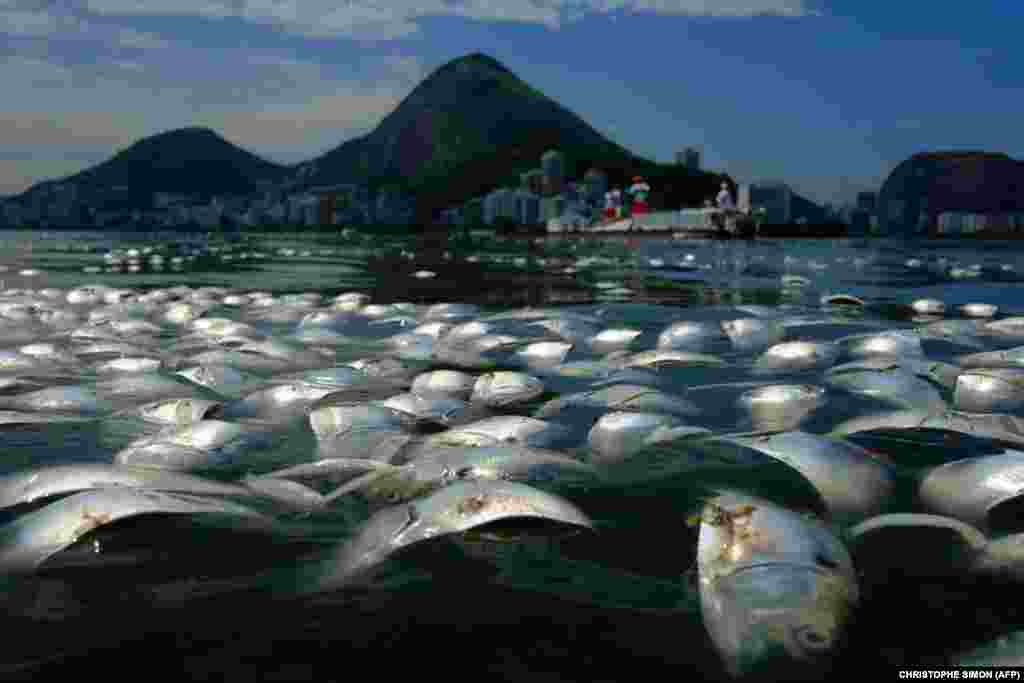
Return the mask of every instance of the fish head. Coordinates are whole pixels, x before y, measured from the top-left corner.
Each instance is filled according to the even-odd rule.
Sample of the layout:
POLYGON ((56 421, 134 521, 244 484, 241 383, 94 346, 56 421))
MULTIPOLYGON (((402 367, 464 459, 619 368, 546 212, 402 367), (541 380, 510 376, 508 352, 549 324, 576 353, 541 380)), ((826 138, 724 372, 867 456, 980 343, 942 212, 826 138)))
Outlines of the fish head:
POLYGON ((783 672, 812 671, 827 664, 842 639, 846 623, 854 603, 854 593, 845 579, 835 574, 797 565, 768 564, 751 566, 717 579, 712 587, 701 586, 701 602, 709 635, 732 676, 772 673, 780 677, 783 672))
POLYGON ((703 511, 698 543, 699 593, 706 628, 727 669, 735 676, 781 669, 814 667, 827 661, 838 643, 859 595, 849 551, 818 521, 752 497, 727 494, 708 502, 703 511))

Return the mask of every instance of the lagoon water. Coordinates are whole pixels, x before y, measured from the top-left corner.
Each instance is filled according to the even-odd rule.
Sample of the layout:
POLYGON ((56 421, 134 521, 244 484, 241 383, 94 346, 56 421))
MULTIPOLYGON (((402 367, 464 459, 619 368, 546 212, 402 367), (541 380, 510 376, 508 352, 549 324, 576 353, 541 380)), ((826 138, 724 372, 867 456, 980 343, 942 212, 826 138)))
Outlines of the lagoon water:
MULTIPOLYGON (((803 510, 810 496, 804 482, 790 476, 786 466, 674 468, 670 462, 644 461, 616 469, 604 484, 566 493, 595 523, 596 531, 551 542, 489 546, 478 539, 440 539, 393 560, 374 582, 324 595, 297 597, 294 571, 311 552, 343 542, 367 511, 351 500, 326 519, 299 520, 306 533, 282 539, 254 532, 201 527, 170 518, 128 520, 81 541, 48 562, 30 579, 10 579, 4 586, 6 643, 0 662, 2 679, 49 675, 165 672, 193 680, 339 680, 356 676, 392 677, 414 666, 421 676, 483 676, 500 680, 626 681, 642 676, 728 680, 703 624, 694 576, 697 530, 686 522, 715 487, 728 486, 803 510)), ((714 321, 751 317, 784 321, 785 339, 833 342, 856 334, 920 329, 939 320, 965 320, 956 307, 970 303, 994 303, 1000 319, 1024 314, 1024 243, 982 241, 900 241, 884 239, 721 241, 622 236, 598 238, 503 238, 479 232, 439 241, 398 235, 248 235, 234 242, 150 234, 0 232, 0 290, 72 289, 88 283, 141 291, 185 285, 284 296, 315 291, 325 303, 342 292, 364 292, 378 304, 459 302, 478 305, 486 315, 528 307, 593 316, 604 328, 641 330, 634 352, 651 347, 659 331, 679 319, 714 321), (909 307, 920 298, 945 302, 943 315, 922 315, 909 307), (865 306, 822 304, 833 293, 858 297, 865 306)), ((1017 608, 1024 586, 1011 580, 887 570, 883 577, 860 565, 862 600, 834 662, 837 671, 943 665, 954 654, 1024 627, 1017 608)), ((31 425, 4 430, 0 474, 54 464, 107 463, 139 433, 113 419, 31 425)), ((725 367, 656 368, 660 388, 692 397, 702 411, 687 422, 720 433, 750 430, 727 386, 751 381, 762 349, 722 351, 725 367)), ((280 441, 253 471, 312 460, 316 441, 303 421, 282 429, 280 441)), ((963 354, 1022 343, 951 334, 931 336, 927 359, 952 364, 963 354)), ((867 408, 840 391, 800 426, 822 434, 867 408)), ((294 334, 298 317, 269 319, 250 305, 223 304, 208 314, 252 323, 268 335, 294 334)), ((547 392, 509 412, 526 415, 573 387, 542 374, 547 392)), ((822 367, 776 371, 770 382, 823 385, 822 367)), ((916 511, 910 466, 901 469, 901 488, 889 503, 893 512, 916 511)), ((922 440, 883 455, 912 462, 935 443, 922 440)), ((4 321, 0 336, 4 349, 22 346, 15 322, 4 321)), ((335 346, 338 362, 364 356, 366 349, 335 346)), ((179 334, 168 329, 159 339, 167 351, 179 334)), ((950 406, 951 388, 934 385, 950 406)), ((87 373, 77 383, 99 382, 87 373)))

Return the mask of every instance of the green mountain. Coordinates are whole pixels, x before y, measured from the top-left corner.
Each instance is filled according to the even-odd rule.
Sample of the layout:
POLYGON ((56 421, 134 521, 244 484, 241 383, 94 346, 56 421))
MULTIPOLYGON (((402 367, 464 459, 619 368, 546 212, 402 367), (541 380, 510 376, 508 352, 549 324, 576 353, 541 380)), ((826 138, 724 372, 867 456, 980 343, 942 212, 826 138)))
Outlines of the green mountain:
POLYGON ((265 160, 230 143, 213 130, 201 127, 187 127, 154 135, 137 141, 108 160, 74 175, 55 181, 47 181, 31 188, 23 196, 45 191, 56 184, 73 183, 84 197, 106 197, 120 205, 147 206, 154 192, 182 193, 206 198, 216 195, 241 194, 253 191, 263 184, 278 183, 286 177, 289 168, 265 160))
POLYGON ((310 163, 310 185, 369 181, 371 185, 395 185, 416 193, 422 221, 431 211, 461 202, 502 185, 519 185, 519 174, 539 166, 543 152, 556 148, 566 156, 567 177, 580 179, 591 166, 604 170, 612 183, 624 184, 634 175, 641 174, 653 185, 652 201, 674 205, 699 202, 716 194, 719 176, 691 172, 677 165, 660 165, 639 157, 606 138, 578 116, 523 81, 496 60, 483 54, 471 54, 443 65, 424 80, 369 134, 343 143, 310 163))

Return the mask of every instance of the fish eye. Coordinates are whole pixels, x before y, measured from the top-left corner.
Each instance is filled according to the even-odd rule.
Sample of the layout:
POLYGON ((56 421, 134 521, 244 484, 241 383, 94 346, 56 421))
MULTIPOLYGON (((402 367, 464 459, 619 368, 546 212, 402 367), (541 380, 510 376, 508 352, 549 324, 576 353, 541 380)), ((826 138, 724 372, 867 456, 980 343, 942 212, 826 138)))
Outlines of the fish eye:
POLYGON ((833 643, 833 639, 831 633, 826 633, 812 626, 802 625, 793 628, 792 635, 795 642, 802 651, 816 653, 829 649, 833 643))

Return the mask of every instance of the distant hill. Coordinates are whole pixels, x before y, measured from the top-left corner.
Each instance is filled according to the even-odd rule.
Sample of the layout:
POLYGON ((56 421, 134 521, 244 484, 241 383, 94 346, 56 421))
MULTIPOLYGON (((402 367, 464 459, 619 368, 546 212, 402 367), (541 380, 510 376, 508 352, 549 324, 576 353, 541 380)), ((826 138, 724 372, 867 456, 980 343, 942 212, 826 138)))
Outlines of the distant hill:
POLYGON ((612 184, 627 185, 632 175, 643 175, 652 186, 652 205, 695 205, 716 194, 721 176, 643 159, 603 136, 578 116, 523 81, 496 60, 483 54, 470 54, 445 64, 420 83, 371 133, 346 142, 314 160, 289 167, 273 164, 233 145, 208 128, 181 128, 142 139, 99 165, 63 179, 38 184, 22 195, 22 199, 60 183, 73 182, 84 196, 102 197, 118 205, 146 203, 158 191, 209 196, 250 193, 268 184, 288 183, 293 188, 352 183, 378 188, 390 185, 416 193, 419 222, 428 222, 438 209, 457 204, 503 185, 519 185, 519 174, 539 166, 542 153, 555 148, 566 156, 568 179, 580 179, 591 166, 603 169, 612 184))
POLYGON ((108 160, 74 175, 55 181, 48 181, 32 188, 22 196, 27 196, 59 183, 73 183, 86 195, 115 193, 132 205, 147 204, 154 192, 168 192, 198 195, 202 197, 251 192, 262 183, 277 183, 286 177, 288 168, 263 159, 230 143, 213 130, 201 127, 186 127, 154 135, 137 141, 108 160))
POLYGON ((639 157, 600 134, 584 120, 517 77, 497 60, 482 54, 470 54, 443 65, 418 85, 371 133, 342 144, 311 162, 311 184, 369 181, 373 184, 395 184, 416 192, 423 213, 477 196, 503 184, 519 184, 518 174, 539 166, 543 152, 556 148, 566 156, 568 178, 580 179, 591 166, 603 169, 613 183, 625 183, 633 174, 643 174, 655 188, 655 201, 668 190, 675 201, 699 202, 715 194, 718 176, 690 172, 676 165, 659 165, 639 157))
POLYGON ((937 217, 942 211, 985 214, 1024 213, 1024 162, 1002 153, 972 151, 934 151, 915 154, 897 165, 882 185, 879 194, 880 220, 885 229, 897 232, 915 231, 919 226, 924 215, 927 227, 934 232, 937 226, 937 217))

